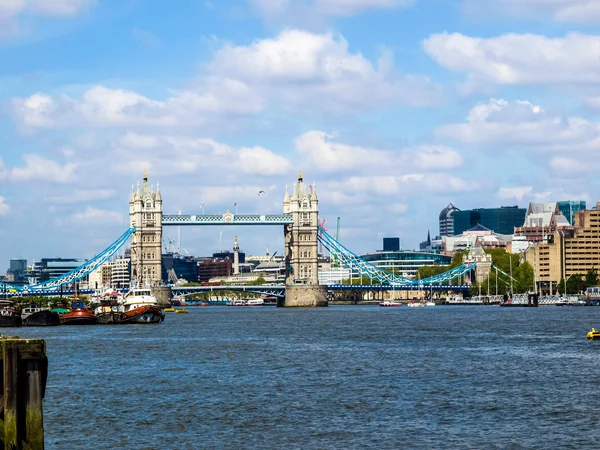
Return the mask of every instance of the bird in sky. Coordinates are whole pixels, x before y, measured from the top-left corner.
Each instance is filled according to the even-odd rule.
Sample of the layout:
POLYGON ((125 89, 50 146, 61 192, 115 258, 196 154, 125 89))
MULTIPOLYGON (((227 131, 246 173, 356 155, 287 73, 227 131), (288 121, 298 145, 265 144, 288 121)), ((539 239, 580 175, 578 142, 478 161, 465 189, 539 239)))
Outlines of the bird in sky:
POLYGON ((265 194, 265 191, 264 190, 260 190, 258 193, 258 196, 262 195, 260 194, 265 194))

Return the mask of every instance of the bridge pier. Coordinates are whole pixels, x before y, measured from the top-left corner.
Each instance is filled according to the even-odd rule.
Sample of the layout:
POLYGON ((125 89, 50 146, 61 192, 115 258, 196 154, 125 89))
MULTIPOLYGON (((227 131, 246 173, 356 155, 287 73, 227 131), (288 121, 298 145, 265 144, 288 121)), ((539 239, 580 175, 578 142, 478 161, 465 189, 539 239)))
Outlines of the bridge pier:
POLYGON ((285 298, 279 299, 277 306, 292 307, 324 307, 328 306, 328 301, 326 297, 327 289, 325 286, 289 285, 286 288, 285 298))
POLYGON ((156 286, 151 288, 152 294, 156 297, 159 307, 171 307, 172 291, 171 287, 167 286, 156 286))

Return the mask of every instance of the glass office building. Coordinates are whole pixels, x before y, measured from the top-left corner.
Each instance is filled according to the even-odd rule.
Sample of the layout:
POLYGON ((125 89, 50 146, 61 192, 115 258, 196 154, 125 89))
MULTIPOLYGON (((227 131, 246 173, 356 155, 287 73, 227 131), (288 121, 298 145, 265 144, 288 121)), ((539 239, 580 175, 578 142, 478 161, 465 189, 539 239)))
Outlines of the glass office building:
POLYGON ((559 201, 557 203, 559 209, 564 217, 568 220, 571 225, 575 225, 574 224, 575 217, 577 212, 586 210, 586 201, 559 201))
POLYGON ((458 235, 479 225, 480 225, 499 234, 512 235, 515 227, 521 227, 524 222, 527 209, 516 206, 504 206, 499 208, 487 208, 459 211, 455 211, 453 215, 454 223, 454 235, 458 235))
POLYGON ((411 278, 415 278, 418 270, 421 266, 442 265, 449 265, 451 261, 451 257, 446 255, 425 252, 407 251, 399 251, 395 252, 378 252, 370 254, 362 255, 361 258, 375 266, 397 275, 411 278))

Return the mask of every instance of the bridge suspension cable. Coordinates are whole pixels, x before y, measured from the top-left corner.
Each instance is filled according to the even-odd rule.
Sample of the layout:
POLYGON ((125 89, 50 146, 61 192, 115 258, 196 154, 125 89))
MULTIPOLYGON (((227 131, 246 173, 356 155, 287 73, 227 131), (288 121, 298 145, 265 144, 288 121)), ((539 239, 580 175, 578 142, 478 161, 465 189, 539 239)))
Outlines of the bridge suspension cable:
POLYGON ((83 278, 101 266, 113 256, 117 253, 117 252, 128 240, 135 231, 136 227, 132 227, 124 233, 114 242, 107 248, 83 264, 60 277, 25 287, 12 285, 5 285, 9 289, 13 289, 17 291, 47 291, 58 290, 61 286, 75 282, 83 278))
POLYGON ((419 285, 428 286, 437 285, 454 280, 475 269, 477 264, 473 264, 469 266, 461 265, 446 272, 434 276, 419 280, 411 279, 393 274, 382 269, 366 261, 355 254, 341 244, 323 229, 319 226, 319 239, 332 255, 336 259, 351 270, 356 269, 360 275, 385 284, 408 285, 419 285))

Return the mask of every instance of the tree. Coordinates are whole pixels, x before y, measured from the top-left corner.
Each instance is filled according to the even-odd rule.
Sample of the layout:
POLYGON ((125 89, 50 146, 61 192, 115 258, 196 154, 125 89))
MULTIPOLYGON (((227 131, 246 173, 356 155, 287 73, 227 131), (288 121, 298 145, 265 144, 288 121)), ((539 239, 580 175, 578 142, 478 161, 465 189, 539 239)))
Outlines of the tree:
POLYGON ((592 268, 588 270, 585 277, 586 287, 594 287, 598 285, 598 274, 594 266, 592 268))
MULTIPOLYGON (((566 294, 578 294, 581 292, 586 290, 587 284, 582 275, 578 274, 574 274, 569 277, 566 281, 566 294)), ((564 295, 565 293, 565 280, 562 278, 557 286, 557 290, 559 294, 564 295)))
POLYGON ((523 293, 528 292, 533 289, 534 271, 533 267, 526 261, 518 265, 516 269, 513 268, 513 277, 517 280, 514 285, 515 292, 519 292, 523 293))

